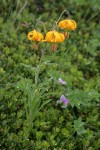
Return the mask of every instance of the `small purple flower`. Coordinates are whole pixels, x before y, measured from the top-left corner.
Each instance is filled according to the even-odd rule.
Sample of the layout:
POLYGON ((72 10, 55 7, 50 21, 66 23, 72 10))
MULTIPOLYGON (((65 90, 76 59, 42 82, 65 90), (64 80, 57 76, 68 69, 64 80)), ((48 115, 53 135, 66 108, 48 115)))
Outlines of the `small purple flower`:
POLYGON ((63 95, 59 98, 61 99, 57 101, 57 105, 59 103, 63 103, 65 105, 61 107, 66 108, 69 102, 69 99, 68 101, 64 95, 63 95))
POLYGON ((60 101, 64 103, 64 105, 68 105, 69 102, 63 94, 60 98, 60 101))
POLYGON ((59 77, 58 82, 64 85, 66 85, 66 82, 60 78, 59 77))

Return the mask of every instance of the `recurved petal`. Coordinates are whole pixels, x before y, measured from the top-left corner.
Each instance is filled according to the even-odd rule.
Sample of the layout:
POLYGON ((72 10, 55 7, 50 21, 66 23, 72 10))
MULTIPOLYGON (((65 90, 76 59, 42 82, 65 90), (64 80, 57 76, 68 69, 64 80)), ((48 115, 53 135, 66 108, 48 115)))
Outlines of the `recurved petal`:
POLYGON ((63 20, 59 22, 58 26, 61 28, 66 28, 66 20, 63 20))
POLYGON ((60 32, 60 37, 62 43, 65 39, 65 36, 61 33, 60 32))
POLYGON ((45 39, 46 39, 47 42, 50 42, 52 38, 53 34, 51 33, 54 31, 49 31, 46 35, 45 39))
POLYGON ((76 22, 74 20, 66 19, 66 28, 69 30, 75 30, 76 28, 76 22))
POLYGON ((46 34, 46 38, 45 38, 47 42, 55 42, 53 43, 59 42, 63 42, 64 40, 65 39, 63 34, 59 33, 58 32, 54 30, 55 31, 50 31, 46 34))
POLYGON ((71 21, 73 25, 73 29, 74 31, 77 27, 77 25, 75 21, 73 20, 71 20, 71 21))
POLYGON ((37 32, 37 41, 41 41, 45 38, 44 37, 41 33, 37 32))
POLYGON ((75 21, 70 19, 65 19, 67 20, 63 20, 59 22, 58 26, 61 28, 65 28, 69 30, 75 30, 77 26, 76 22, 75 21))
POLYGON ((32 31, 28 33, 27 38, 30 40, 34 39, 33 38, 33 32, 32 31))
POLYGON ((38 37, 38 33, 34 28, 33 32, 33 36, 32 40, 35 41, 36 39, 36 42, 38 37))

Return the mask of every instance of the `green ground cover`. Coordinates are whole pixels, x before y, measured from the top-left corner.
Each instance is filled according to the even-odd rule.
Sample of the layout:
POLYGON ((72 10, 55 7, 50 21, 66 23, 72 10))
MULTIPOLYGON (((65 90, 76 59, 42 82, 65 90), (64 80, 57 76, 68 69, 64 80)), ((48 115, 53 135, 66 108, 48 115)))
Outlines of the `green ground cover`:
MULTIPOLYGON (((72 0, 68 1, 64 0, 63 1, 57 0, 28 0, 30 1, 21 0, 23 1, 5 0, 0 1, 0 27, 1 31, 0 36, 0 101, 1 125, 0 129, 1 135, 1 139, 0 148, 3 150, 72 150, 98 150, 100 145, 100 138, 99 102, 100 78, 99 74, 100 70, 100 62, 99 64, 100 56, 100 23, 99 19, 100 9, 100 2, 97 0, 72 0), (41 66, 38 65, 42 52, 45 47, 45 43, 39 43, 39 49, 34 49, 32 42, 28 41, 27 36, 28 32, 35 28, 40 31, 45 33, 51 29, 53 24, 58 18, 61 12, 66 9, 71 13, 71 18, 77 22, 77 30, 70 32, 69 37, 64 43, 59 43, 56 51, 52 52, 49 44, 46 45, 46 51, 42 61, 43 62, 41 66), (25 106, 29 107, 27 103, 29 102, 30 94, 31 89, 34 97, 34 91, 37 90, 35 97, 39 102, 37 107, 42 109, 38 112, 38 109, 33 111, 32 126, 31 130, 29 123, 27 126, 27 119, 25 106), (61 105, 55 105, 63 93, 70 102, 65 110, 61 105), (61 85, 57 82, 59 77, 63 79, 68 83, 64 86, 61 85), (37 73, 39 77, 36 86, 35 83, 37 73), (44 22, 44 27, 40 22, 44 22), (37 66, 40 67, 38 73, 37 66), (41 107, 43 103, 46 106, 41 107), (28 85, 28 89, 27 91, 26 85, 28 85)), ((67 14, 65 13, 62 18, 63 19, 67 18, 67 14)))

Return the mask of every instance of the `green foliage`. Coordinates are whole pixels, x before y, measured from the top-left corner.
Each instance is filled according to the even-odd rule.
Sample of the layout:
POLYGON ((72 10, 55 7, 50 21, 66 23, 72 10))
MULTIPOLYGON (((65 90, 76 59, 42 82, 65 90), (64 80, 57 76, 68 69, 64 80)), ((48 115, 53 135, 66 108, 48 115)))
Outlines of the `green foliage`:
MULTIPOLYGON (((19 1, 4 0, 0 2, 0 11, 1 15, 0 20, 0 30, 1 28, 0 38, 0 103, 1 122, 0 127, 1 138, 0 149, 7 150, 12 149, 42 150, 40 149, 48 150, 52 149, 57 150, 72 150, 77 149, 98 150, 100 143, 99 136, 100 138, 99 129, 100 125, 99 116, 99 95, 100 85, 99 74, 100 70, 99 66, 100 54, 99 50, 100 48, 100 37, 99 35, 100 27, 99 23, 100 5, 98 0, 73 0, 69 1, 63 0, 64 1, 56 0, 45 1, 41 0, 19 1), (39 62, 42 51, 45 46, 43 42, 39 46, 39 50, 35 50, 32 45, 27 39, 27 33, 35 28, 43 33, 43 28, 39 21, 44 21, 45 31, 49 31, 52 27, 52 25, 58 18, 60 14, 66 8, 71 14, 72 19, 76 20, 78 26, 76 31, 69 34, 69 39, 64 43, 58 45, 58 50, 52 53, 49 43, 45 52, 45 56, 42 61, 44 63, 40 66, 39 62), (64 110, 60 105, 56 105, 56 102, 63 93, 69 101, 68 107, 64 110), (68 83, 64 86, 60 85, 57 78, 61 78, 68 83)), ((65 19, 68 15, 65 13, 61 19, 65 19)))
POLYGON ((44 101, 40 107, 41 102, 41 98, 42 94, 46 91, 45 90, 49 89, 48 88, 46 85, 46 89, 42 86, 44 85, 43 83, 41 87, 41 84, 37 86, 35 86, 37 85, 33 83, 31 79, 26 79, 22 78, 17 84, 17 88, 20 90, 22 90, 25 94, 25 96, 28 96, 26 100, 26 97, 24 101, 26 112, 27 120, 30 126, 31 123, 32 125, 33 119, 34 121, 36 115, 40 108, 41 108, 46 104, 52 100, 48 100, 50 99, 44 101))
POLYGON ((78 135, 82 135, 81 134, 86 132, 84 128, 84 124, 86 123, 82 122, 82 118, 80 116, 78 119, 74 121, 74 127, 77 132, 78 135))
POLYGON ((86 108, 86 106, 90 106, 91 104, 91 99, 92 101, 94 97, 97 101, 99 101, 100 95, 97 91, 93 90, 92 90, 88 92, 83 91, 79 90, 75 89, 77 90, 72 91, 72 93, 66 94, 68 98, 69 96, 70 102, 70 103, 72 106, 73 108, 73 106, 80 107, 81 104, 85 106, 86 108))

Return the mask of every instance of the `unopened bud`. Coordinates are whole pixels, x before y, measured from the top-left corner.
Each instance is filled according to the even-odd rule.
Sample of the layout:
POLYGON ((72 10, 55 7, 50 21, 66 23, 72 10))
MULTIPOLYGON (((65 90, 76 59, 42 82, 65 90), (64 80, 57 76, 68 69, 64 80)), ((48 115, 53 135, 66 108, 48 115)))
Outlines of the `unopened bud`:
POLYGON ((38 45, 35 43, 34 42, 33 48, 37 50, 38 50, 38 45))
POLYGON ((63 35, 66 37, 64 38, 69 38, 69 36, 68 32, 63 32, 63 35))
POLYGON ((58 46, 57 44, 53 44, 52 43, 51 48, 52 51, 56 51, 58 46))

